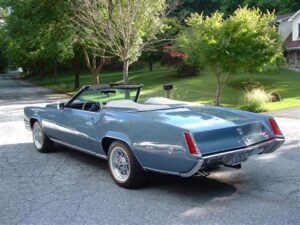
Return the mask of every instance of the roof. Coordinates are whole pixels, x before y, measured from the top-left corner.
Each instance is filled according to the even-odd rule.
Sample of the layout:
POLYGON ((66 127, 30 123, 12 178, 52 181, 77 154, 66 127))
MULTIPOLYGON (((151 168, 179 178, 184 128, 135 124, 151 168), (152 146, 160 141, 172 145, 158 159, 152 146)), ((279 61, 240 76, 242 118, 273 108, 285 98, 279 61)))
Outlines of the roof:
POLYGON ((294 15, 290 17, 288 21, 289 21, 289 22, 294 20, 296 17, 296 16, 300 14, 300 10, 299 10, 295 13, 294 14, 294 15))
POLYGON ((292 32, 291 32, 286 39, 283 44, 284 48, 288 50, 299 49, 300 49, 300 40, 293 41, 292 38, 292 32))
POLYGON ((293 15, 294 17, 294 14, 298 13, 300 10, 296 11, 298 12, 293 12, 281 15, 278 15, 275 20, 275 21, 279 23, 285 20, 287 20, 291 18, 293 15))

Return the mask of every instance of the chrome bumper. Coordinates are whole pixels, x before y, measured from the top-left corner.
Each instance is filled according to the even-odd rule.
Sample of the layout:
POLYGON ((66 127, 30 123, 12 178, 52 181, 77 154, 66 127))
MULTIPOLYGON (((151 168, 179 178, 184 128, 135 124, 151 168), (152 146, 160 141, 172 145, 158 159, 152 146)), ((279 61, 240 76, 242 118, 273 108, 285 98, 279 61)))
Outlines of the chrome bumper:
POLYGON ((183 177, 189 177, 195 175, 198 171, 206 169, 208 167, 215 165, 224 165, 233 166, 241 163, 242 162, 247 160, 250 156, 255 155, 269 153, 273 152, 277 149, 284 143, 285 139, 283 138, 275 138, 251 146, 233 150, 231 150, 200 157, 197 162, 193 169, 186 173, 179 173, 183 177))
POLYGON ((27 130, 31 131, 31 128, 29 120, 24 119, 25 127, 27 130))

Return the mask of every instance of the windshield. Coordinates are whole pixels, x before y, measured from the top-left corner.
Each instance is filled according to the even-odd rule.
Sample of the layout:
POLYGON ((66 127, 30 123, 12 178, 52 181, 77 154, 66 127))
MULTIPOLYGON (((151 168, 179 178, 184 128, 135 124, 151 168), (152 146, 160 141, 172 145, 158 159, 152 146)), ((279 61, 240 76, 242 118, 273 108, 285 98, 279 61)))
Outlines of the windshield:
POLYGON ((80 109, 84 108, 84 104, 85 105, 92 102, 99 102, 105 105, 108 102, 112 100, 122 100, 126 99, 134 101, 137 101, 140 90, 142 86, 140 85, 103 85, 101 86, 90 86, 86 87, 73 97, 67 105, 67 107, 75 108, 80 109))

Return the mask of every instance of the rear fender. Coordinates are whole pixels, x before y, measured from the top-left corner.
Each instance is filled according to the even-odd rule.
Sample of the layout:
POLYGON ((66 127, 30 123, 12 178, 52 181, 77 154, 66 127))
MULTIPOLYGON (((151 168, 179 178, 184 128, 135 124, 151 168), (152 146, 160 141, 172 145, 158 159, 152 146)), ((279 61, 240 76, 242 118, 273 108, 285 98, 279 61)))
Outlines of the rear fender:
POLYGON ((118 140, 119 140, 125 143, 130 147, 132 146, 132 142, 130 138, 124 133, 116 131, 108 131, 103 137, 101 140, 101 143, 104 138, 112 138, 118 140))
MULTIPOLYGON (((102 148, 103 148, 104 145, 103 140, 106 138, 114 139, 114 140, 123 142, 124 143, 130 148, 135 157, 138 161, 143 168, 143 166, 135 153, 132 146, 132 140, 124 133, 116 131, 108 131, 102 138, 100 141, 102 148)), ((104 153, 107 155, 108 152, 104 149, 102 149, 104 153)))

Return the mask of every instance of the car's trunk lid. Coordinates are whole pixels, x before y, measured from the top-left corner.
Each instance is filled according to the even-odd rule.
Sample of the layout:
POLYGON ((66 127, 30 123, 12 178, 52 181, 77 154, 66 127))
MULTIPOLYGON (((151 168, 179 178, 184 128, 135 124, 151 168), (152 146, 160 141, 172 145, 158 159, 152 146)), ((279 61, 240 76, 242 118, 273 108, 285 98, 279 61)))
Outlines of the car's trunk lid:
POLYGON ((231 126, 213 130, 207 131, 198 132, 192 133, 197 146, 199 148, 202 155, 206 155, 228 150, 239 148, 255 144, 261 142, 270 138, 270 136, 267 131, 264 127, 262 123, 258 121, 250 122, 243 124, 238 124, 231 126))
POLYGON ((175 109, 161 110, 152 112, 148 112, 152 119, 178 127, 180 127, 191 132, 197 145, 197 146, 203 155, 212 154, 218 152, 247 146, 269 139, 270 135, 261 122, 257 119, 234 112, 221 107, 213 107, 205 106, 203 107, 179 108, 175 109))

